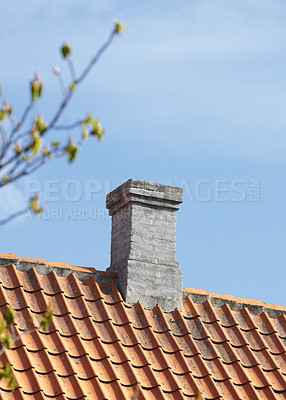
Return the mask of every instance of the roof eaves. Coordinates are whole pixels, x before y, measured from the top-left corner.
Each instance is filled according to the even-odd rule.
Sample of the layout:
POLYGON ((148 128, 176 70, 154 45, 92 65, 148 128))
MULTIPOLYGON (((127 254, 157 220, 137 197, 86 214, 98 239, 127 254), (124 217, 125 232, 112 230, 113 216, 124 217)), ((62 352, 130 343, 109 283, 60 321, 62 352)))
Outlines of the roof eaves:
POLYGON ((278 318, 282 315, 286 315, 286 306, 275 305, 264 303, 258 300, 245 299, 241 298, 237 298, 231 295, 223 295, 219 294, 211 293, 205 290, 193 289, 187 288, 183 288, 183 298, 190 297, 195 303, 200 304, 204 303, 208 299, 214 307, 220 307, 226 304, 233 310, 240 310, 246 307, 253 315, 259 315, 265 312, 272 318, 278 318))
POLYGON ((98 283, 105 283, 110 280, 114 280, 117 282, 118 275, 115 273, 95 270, 97 269, 90 267, 71 266, 69 263, 47 262, 43 259, 25 258, 20 258, 14 254, 0 254, 0 267, 5 267, 13 264, 19 271, 28 271, 32 268, 35 268, 39 274, 44 275, 48 274, 53 271, 55 272, 57 276, 66 277, 72 273, 74 273, 77 278, 82 281, 87 280, 93 275, 98 283))

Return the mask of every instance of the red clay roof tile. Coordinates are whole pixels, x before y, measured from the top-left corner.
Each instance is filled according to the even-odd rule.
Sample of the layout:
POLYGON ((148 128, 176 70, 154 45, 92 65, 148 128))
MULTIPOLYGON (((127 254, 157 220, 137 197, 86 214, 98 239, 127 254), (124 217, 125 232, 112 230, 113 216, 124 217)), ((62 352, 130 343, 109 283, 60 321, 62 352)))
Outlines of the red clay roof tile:
POLYGON ((100 273, 92 268, 72 267, 68 264, 46 262, 40 259, 19 259, 16 255, 2 255, 0 257, 0 308, 3 313, 8 304, 17 310, 15 332, 22 337, 16 341, 13 348, 2 354, 1 363, 9 361, 14 368, 19 388, 12 393, 2 379, 0 383, 0 398, 11 400, 95 400, 114 399, 130 400, 136 390, 139 400, 172 400, 195 399, 199 389, 205 399, 279 399, 286 399, 286 308, 227 296, 216 295, 205 291, 189 289, 185 291, 183 312, 164 313, 158 306, 151 310, 145 310, 140 303, 131 306, 124 303, 114 281, 116 274, 100 273), (38 331, 24 333, 39 323, 48 304, 52 304, 54 312, 53 322, 49 332, 38 331), (90 274, 89 279, 81 280, 76 274, 84 272, 90 274))
POLYGON ((123 346, 124 351, 132 365, 132 366, 137 367, 142 367, 148 365, 149 363, 147 359, 146 353, 139 344, 137 344, 133 346, 123 346))

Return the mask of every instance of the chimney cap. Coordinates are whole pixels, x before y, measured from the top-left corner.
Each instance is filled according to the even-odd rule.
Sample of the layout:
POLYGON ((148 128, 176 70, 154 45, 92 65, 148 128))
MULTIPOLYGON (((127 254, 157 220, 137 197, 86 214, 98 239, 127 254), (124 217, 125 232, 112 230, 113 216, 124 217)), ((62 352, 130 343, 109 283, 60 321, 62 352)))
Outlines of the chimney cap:
POLYGON ((106 197, 106 206, 109 210, 109 214, 111 215, 120 208, 132 201, 148 204, 159 207, 172 208, 178 210, 180 205, 183 201, 183 189, 178 187, 171 186, 147 182, 131 179, 130 179, 111 192, 106 197))

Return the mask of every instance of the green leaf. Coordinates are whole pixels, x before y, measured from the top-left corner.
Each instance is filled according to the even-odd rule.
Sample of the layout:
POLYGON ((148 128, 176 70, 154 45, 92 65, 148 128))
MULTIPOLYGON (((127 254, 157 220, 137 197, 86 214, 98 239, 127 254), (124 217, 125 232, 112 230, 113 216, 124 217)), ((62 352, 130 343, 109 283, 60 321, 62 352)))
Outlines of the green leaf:
POLYGON ((44 210, 44 207, 40 207, 39 197, 39 193, 37 193, 34 198, 33 197, 30 201, 30 207, 33 212, 38 216, 40 216, 44 210))
POLYGON ((41 115, 39 115, 37 119, 35 121, 35 128, 41 135, 47 130, 47 126, 45 122, 43 120, 41 115))
POLYGON ((88 137, 88 132, 85 126, 83 124, 82 129, 83 138, 85 141, 88 137))
POLYGON ((3 314, 3 316, 8 326, 12 325, 14 321, 15 314, 15 310, 13 308, 9 306, 8 308, 7 306, 7 308, 3 314))
POLYGON ((49 147, 46 145, 44 149, 42 154, 44 155, 42 156, 49 156, 50 157, 51 156, 51 152, 49 147))
POLYGON ((49 330, 49 326, 52 322, 53 313, 53 309, 52 309, 51 305, 49 305, 46 310, 45 316, 42 318, 41 322, 40 322, 44 332, 47 332, 49 330))
POLYGON ((32 102, 36 101, 34 100, 41 97, 43 86, 43 82, 39 80, 39 78, 37 74, 36 75, 35 80, 31 82, 31 88, 32 102))
POLYGON ((44 207, 43 207, 39 208, 39 209, 35 211, 36 216, 38 216, 38 217, 43 213, 44 209, 44 207))
POLYGON ((7 116, 7 112, 4 110, 0 110, 0 121, 4 121, 5 120, 7 116))
POLYGON ((61 48, 61 52, 63 57, 66 58, 71 54, 71 49, 69 45, 67 44, 69 43, 64 43, 62 47, 61 48))
POLYGON ((38 153, 41 147, 42 141, 42 137, 40 136, 36 136, 34 139, 33 144, 32 142, 31 148, 33 152, 33 156, 36 156, 38 153))
POLYGON ((94 121, 93 120, 93 116, 90 114, 89 113, 85 121, 84 120, 84 124, 91 125, 94 121))
POLYGON ((76 159, 78 151, 78 146, 73 144, 73 142, 71 138, 70 139, 69 144, 65 149, 66 153, 68 154, 69 162, 71 162, 76 159))
POLYGON ((10 386, 11 390, 14 391, 17 387, 18 389, 18 384, 16 378, 13 373, 12 371, 12 374, 8 377, 7 381, 9 386, 10 386))
POLYGON ((196 400, 204 400, 203 396, 202 395, 201 391, 198 391, 196 396, 196 400))
POLYGON ((13 343, 12 338, 13 337, 9 334, 8 333, 4 339, 4 343, 7 349, 11 349, 13 343))
POLYGON ((76 82, 74 81, 71 85, 69 90, 72 91, 76 88, 76 82))
POLYGON ((10 179, 8 175, 7 175, 3 177, 2 180, 3 183, 8 183, 10 179))
POLYGON ((41 324, 44 332, 47 332, 49 329, 49 324, 47 319, 45 318, 44 317, 41 321, 41 324))
POLYGON ((52 146, 55 148, 56 148, 62 143, 59 141, 57 142, 52 142, 52 146))
POLYGON ((10 108, 7 100, 5 100, 4 103, 4 110, 8 115, 12 115, 13 111, 13 109, 10 105, 10 108))
POLYGON ((31 199, 30 203, 30 207, 32 211, 37 211, 35 210, 39 209, 39 193, 37 193, 34 198, 31 199))
POLYGON ((5 378, 9 387, 10 387, 12 391, 16 389, 18 386, 18 384, 13 372, 13 371, 9 363, 6 363, 5 367, 1 370, 0 375, 0 379, 5 378))
POLYGON ((4 338, 6 334, 7 325, 6 321, 3 316, 4 315, 0 314, 0 341, 4 340, 4 338))
POLYGON ((102 129, 100 123, 100 122, 101 121, 97 120, 92 124, 92 128, 91 135, 95 135, 97 136, 100 141, 105 133, 105 130, 102 129))
POLYGON ((14 150, 15 152, 20 155, 21 153, 21 147, 19 143, 17 141, 14 148, 14 150))
POLYGON ((114 30, 116 34, 121 34, 124 30, 125 32, 126 28, 122 23, 118 22, 116 22, 115 26, 115 30, 114 30))

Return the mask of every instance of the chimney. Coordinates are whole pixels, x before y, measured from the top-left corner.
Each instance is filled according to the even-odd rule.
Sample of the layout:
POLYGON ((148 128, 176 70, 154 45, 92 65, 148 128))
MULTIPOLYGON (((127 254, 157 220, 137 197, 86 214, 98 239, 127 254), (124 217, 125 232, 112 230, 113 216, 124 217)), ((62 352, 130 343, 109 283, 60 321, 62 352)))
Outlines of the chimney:
POLYGON ((145 308, 151 309, 159 304, 165 312, 170 312, 177 308, 182 310, 182 271, 175 259, 176 247, 176 214, 183 199, 183 190, 180 188, 146 182, 130 179, 107 195, 106 204, 112 219, 111 256, 111 265, 107 270, 118 273, 119 279, 119 288, 123 297, 127 303, 134 304, 140 301, 145 308))

